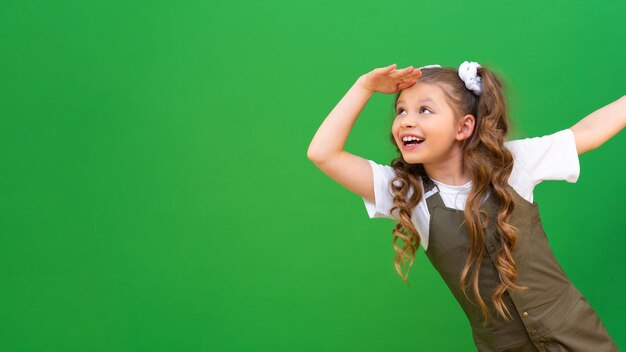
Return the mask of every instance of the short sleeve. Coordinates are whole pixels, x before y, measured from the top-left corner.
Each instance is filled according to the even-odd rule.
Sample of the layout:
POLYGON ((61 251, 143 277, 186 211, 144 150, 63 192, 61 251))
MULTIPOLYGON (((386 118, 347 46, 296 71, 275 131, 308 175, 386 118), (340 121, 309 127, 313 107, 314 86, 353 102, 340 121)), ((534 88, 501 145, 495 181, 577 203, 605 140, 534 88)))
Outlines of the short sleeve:
POLYGON ((531 179, 533 185, 536 185, 545 180, 565 180, 571 183, 577 182, 580 172, 580 167, 577 149, 573 132, 570 128, 545 136, 510 141, 506 143, 507 147, 514 155, 516 167, 522 171, 531 179))
POLYGON ((396 175, 393 167, 379 164, 371 160, 368 160, 372 170, 375 198, 375 202, 369 202, 366 198, 362 198, 364 202, 369 218, 395 218, 390 214, 390 210, 393 205, 393 197, 389 186, 391 181, 396 175))

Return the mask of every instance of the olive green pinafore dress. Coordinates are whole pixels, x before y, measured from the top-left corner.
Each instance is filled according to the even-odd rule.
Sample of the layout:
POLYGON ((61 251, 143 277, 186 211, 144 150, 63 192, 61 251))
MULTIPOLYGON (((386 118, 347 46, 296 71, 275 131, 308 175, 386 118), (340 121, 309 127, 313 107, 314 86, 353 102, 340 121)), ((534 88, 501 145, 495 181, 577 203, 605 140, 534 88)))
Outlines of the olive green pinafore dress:
MULTIPOLYGON (((610 352, 619 350, 603 324, 584 296, 572 284, 557 261, 549 245, 541 223, 537 203, 530 203, 515 191, 514 210, 509 221, 519 229, 513 256, 517 266, 518 284, 530 288, 525 291, 508 290, 502 297, 513 317, 512 321, 506 322, 497 315, 491 299, 491 292, 500 283, 498 273, 493 263, 500 248, 500 237, 495 229, 495 218, 499 203, 492 193, 482 205, 489 215, 489 225, 485 234, 485 248, 479 273, 479 284, 481 296, 489 308, 489 318, 486 327, 482 323, 484 319, 471 288, 466 291, 471 301, 461 292, 459 279, 467 257, 470 240, 464 221, 464 211, 446 207, 435 184, 427 177, 423 177, 425 194, 433 189, 437 191, 425 200, 430 213, 429 242, 426 255, 447 284, 469 320, 475 345, 479 351, 582 351, 610 352)), ((471 282, 471 269, 465 283, 471 282)))

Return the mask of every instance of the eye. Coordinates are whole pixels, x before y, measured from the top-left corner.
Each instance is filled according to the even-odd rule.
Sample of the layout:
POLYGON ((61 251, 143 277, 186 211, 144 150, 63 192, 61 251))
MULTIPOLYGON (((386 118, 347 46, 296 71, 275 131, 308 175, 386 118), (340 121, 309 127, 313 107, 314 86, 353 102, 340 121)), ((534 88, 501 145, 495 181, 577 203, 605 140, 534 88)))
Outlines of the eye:
MULTIPOLYGON (((425 106, 422 106, 419 111, 420 111, 420 113, 425 110, 429 111, 429 113, 432 113, 431 109, 425 106)), ((406 111, 402 108, 398 108, 397 110, 397 114, 399 115, 403 112, 406 111)))

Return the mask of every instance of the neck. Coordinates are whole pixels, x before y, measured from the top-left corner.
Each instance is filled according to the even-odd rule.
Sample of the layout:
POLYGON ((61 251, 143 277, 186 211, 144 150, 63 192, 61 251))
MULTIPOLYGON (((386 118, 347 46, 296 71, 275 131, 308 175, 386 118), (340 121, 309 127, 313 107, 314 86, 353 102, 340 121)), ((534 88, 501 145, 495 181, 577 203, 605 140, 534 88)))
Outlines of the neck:
POLYGON ((471 181, 472 179, 471 175, 468 170, 464 168, 462 156, 462 153, 459 151, 446 160, 436 163, 428 164, 424 164, 424 168, 427 174, 430 178, 448 185, 455 186, 463 185, 471 181))

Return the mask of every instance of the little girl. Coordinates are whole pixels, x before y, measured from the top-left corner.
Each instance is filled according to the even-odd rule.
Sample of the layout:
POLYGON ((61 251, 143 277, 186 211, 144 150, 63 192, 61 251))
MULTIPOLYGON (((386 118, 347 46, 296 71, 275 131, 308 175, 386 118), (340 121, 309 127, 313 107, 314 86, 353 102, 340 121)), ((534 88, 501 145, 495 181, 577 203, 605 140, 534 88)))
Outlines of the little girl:
POLYGON ((588 301, 570 281, 556 260, 546 238, 532 190, 541 180, 565 180, 576 183, 579 175, 578 155, 598 147, 620 131, 626 125, 626 96, 592 113, 572 127, 547 136, 508 141, 509 125, 507 108, 500 79, 490 70, 474 62, 465 62, 457 69, 434 65, 396 70, 394 65, 376 69, 360 77, 320 126, 309 147, 308 156, 325 174, 363 198, 369 218, 388 217, 398 221, 394 231, 395 268, 406 283, 419 244, 452 292, 469 320, 474 342, 479 351, 617 351, 617 347, 588 301), (353 124, 369 99, 376 91, 385 94, 395 93, 395 116, 390 137, 399 155, 388 167, 346 152, 343 148, 353 124), (400 269, 410 260, 406 276, 400 269), (397 238, 405 243, 400 249, 397 245, 397 238))

